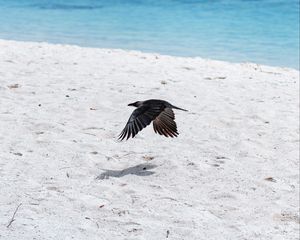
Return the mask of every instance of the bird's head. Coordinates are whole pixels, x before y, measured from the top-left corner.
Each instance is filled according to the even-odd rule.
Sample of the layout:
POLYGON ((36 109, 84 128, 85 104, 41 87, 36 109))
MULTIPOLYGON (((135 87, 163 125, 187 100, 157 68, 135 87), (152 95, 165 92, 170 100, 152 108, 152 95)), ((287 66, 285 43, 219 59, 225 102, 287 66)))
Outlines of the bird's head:
POLYGON ((131 106, 138 107, 142 105, 142 102, 140 101, 139 101, 132 103, 128 104, 128 106, 131 106))

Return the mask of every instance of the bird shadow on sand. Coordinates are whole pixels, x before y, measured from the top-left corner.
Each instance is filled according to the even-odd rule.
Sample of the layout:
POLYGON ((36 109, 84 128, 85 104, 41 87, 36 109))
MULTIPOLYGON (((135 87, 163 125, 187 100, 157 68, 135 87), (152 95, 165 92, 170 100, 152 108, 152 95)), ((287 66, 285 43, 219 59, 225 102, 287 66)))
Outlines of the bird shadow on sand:
POLYGON ((157 167, 156 165, 152 164, 141 164, 121 170, 106 170, 98 176, 95 178, 98 180, 108 179, 110 177, 115 177, 119 178, 130 174, 140 176, 147 176, 151 175, 155 173, 154 171, 149 171, 149 170, 157 167))

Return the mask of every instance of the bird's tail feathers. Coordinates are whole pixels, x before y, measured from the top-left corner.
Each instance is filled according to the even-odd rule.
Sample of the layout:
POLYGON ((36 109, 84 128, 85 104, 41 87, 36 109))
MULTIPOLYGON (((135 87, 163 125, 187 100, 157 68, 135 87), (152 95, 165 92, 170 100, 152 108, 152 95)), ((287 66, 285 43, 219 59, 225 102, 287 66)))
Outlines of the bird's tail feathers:
POLYGON ((177 107, 172 105, 172 108, 184 111, 188 111, 188 110, 177 107))

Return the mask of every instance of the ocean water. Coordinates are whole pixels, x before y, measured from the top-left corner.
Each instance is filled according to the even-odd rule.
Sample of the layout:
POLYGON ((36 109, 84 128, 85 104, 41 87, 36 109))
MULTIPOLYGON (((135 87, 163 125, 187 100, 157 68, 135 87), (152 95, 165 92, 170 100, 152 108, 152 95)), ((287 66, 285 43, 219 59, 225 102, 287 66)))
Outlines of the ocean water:
POLYGON ((93 47, 110 48, 132 49, 178 56, 193 56, 237 62, 247 61, 270 65, 290 67, 299 69, 299 0, 0 0, 0 38, 5 39, 28 41, 45 41, 53 43, 62 43, 93 47))

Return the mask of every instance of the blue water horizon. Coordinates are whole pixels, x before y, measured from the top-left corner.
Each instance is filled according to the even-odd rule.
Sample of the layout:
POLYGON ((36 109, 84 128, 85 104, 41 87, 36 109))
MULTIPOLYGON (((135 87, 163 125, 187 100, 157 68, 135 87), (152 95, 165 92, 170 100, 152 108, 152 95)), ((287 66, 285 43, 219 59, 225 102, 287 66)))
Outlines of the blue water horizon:
POLYGON ((50 43, 73 44, 86 47, 115 48, 153 52, 176 56, 197 57, 236 62, 248 62, 299 69, 299 0, 293 0, 193 0, 112 0, 108 1, 100 0, 71 0, 67 1, 57 0, 0 0, 0 39, 27 41, 45 41, 50 43))

